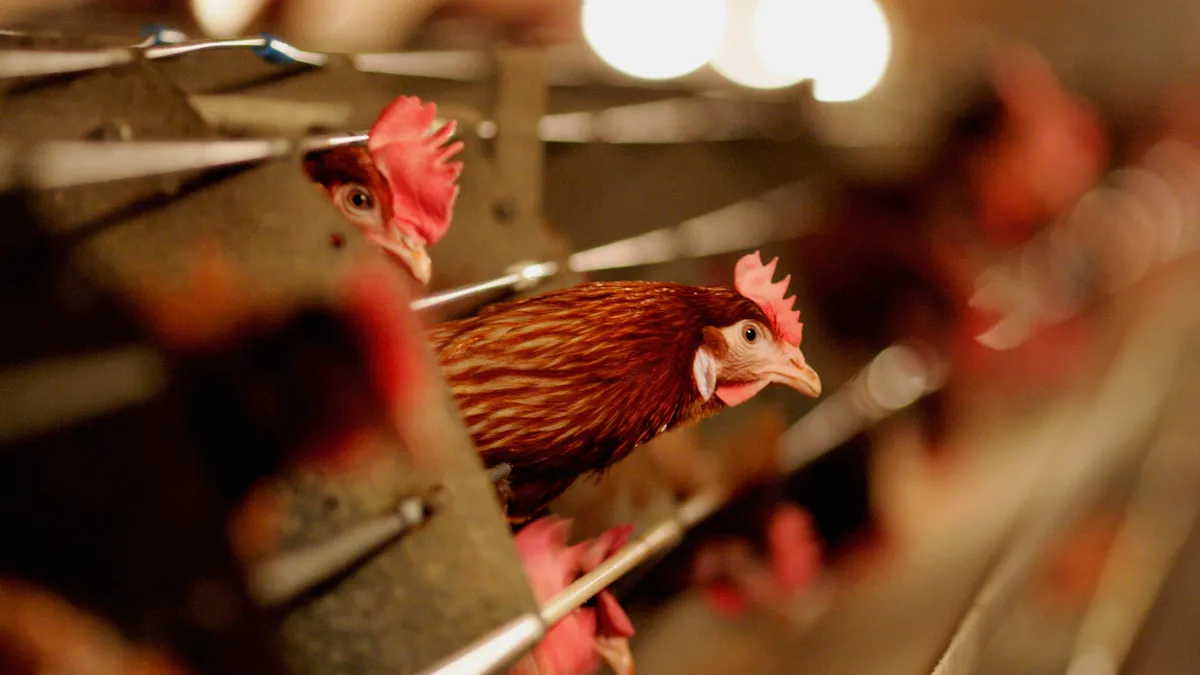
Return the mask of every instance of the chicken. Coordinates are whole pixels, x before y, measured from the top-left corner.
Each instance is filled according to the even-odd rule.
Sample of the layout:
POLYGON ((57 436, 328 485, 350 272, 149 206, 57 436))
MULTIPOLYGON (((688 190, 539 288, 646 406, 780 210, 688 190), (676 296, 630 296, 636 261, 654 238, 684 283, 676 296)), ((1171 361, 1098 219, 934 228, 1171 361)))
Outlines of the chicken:
POLYGON ((308 154, 303 163, 307 175, 326 190, 335 207, 371 241, 379 246, 423 285, 429 283, 433 268, 426 248, 436 244, 449 228, 459 188, 455 183, 463 168, 461 162, 447 161, 463 148, 461 140, 446 144, 457 127, 452 120, 431 133, 436 112, 434 103, 423 104, 416 97, 400 97, 386 107, 370 130, 366 146, 343 146, 308 154))
MULTIPOLYGON (((631 622, 611 593, 604 589, 590 603, 573 611, 552 627, 534 650, 515 665, 508 675, 591 675, 597 671, 602 657, 617 675, 633 675, 633 663, 627 639, 634 633, 631 622)), ((571 521, 547 516, 530 524, 515 536, 515 545, 538 603, 544 603, 622 548, 633 529, 627 525, 613 527, 591 540, 566 547, 571 521)))
POLYGON ((197 255, 185 284, 175 288, 152 285, 135 291, 142 320, 172 356, 194 435, 218 489, 228 499, 230 536, 235 552, 247 567, 277 553, 291 494, 270 477, 284 470, 302 470, 332 478, 354 473, 401 447, 418 467, 435 461, 420 443, 408 438, 404 420, 420 413, 433 373, 422 364, 420 329, 395 271, 377 263, 353 270, 338 302, 332 305, 298 305, 260 295, 250 281, 237 275, 214 250, 197 255))
POLYGON ((0 672, 29 675, 49 675, 53 673, 71 673, 75 675, 190 675, 195 671, 183 665, 174 657, 157 648, 132 644, 126 640, 112 624, 72 603, 51 590, 16 578, 0 577, 0 605, 6 609, 0 613, 0 672))
POLYGON ((791 276, 772 284, 777 258, 764 266, 758 252, 743 257, 735 267, 735 289, 720 286, 700 287, 654 282, 595 282, 487 308, 476 316, 431 327, 428 333, 465 424, 488 467, 507 466, 509 472, 500 489, 510 520, 518 524, 532 517, 583 473, 603 470, 655 436, 748 400, 770 383, 781 383, 815 398, 821 391, 820 379, 799 350, 802 334, 799 312, 791 309, 796 297, 783 298, 791 276))
POLYGON ((700 546, 693 564, 693 582, 704 589, 704 597, 710 607, 721 613, 734 615, 742 613, 751 606, 756 606, 774 615, 784 617, 788 615, 787 604, 814 582, 821 568, 822 545, 809 514, 793 504, 784 503, 776 507, 769 517, 764 534, 764 560, 760 560, 747 541, 732 538, 705 542, 700 546))

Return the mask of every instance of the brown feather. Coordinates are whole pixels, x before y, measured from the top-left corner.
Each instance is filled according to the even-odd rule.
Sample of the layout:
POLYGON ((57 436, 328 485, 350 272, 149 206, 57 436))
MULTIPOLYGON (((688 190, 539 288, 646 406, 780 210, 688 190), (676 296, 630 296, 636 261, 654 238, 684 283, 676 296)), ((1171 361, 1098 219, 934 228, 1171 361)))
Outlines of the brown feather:
POLYGON ((754 303, 726 287, 695 287, 669 283, 613 282, 587 284, 512 303, 490 307, 474 317, 435 326, 428 332, 467 428, 487 465, 511 464, 509 517, 533 514, 583 473, 602 470, 660 433, 718 412, 725 405, 715 398, 702 402, 690 371, 697 347, 721 336, 705 327, 723 327, 750 318, 767 325, 766 317, 754 303))

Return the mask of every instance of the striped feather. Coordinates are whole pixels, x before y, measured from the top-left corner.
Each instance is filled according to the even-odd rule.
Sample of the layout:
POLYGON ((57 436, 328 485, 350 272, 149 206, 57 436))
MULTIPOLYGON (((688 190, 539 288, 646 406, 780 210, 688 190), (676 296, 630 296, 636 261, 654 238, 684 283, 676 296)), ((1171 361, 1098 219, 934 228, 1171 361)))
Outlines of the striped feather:
POLYGON ((660 433, 715 413, 724 406, 715 398, 702 403, 691 376, 692 357, 704 338, 704 327, 723 327, 748 317, 766 323, 760 308, 731 289, 648 282, 590 283, 513 303, 489 307, 477 316, 432 327, 428 332, 466 426, 487 465, 511 464, 509 516, 533 514, 584 472, 602 470, 660 433))

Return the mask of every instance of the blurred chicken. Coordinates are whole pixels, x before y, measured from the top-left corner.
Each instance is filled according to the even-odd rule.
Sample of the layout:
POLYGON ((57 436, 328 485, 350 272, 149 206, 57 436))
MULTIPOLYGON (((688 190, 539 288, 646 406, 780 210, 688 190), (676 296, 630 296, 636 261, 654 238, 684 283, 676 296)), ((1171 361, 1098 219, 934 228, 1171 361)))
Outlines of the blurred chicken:
POLYGON ((512 470, 501 490, 510 519, 518 523, 533 517, 583 473, 603 470, 661 433, 747 401, 773 381, 815 397, 821 392, 820 380, 799 349, 803 329, 792 298, 784 298, 789 277, 772 284, 776 260, 764 266, 758 252, 741 258, 735 269, 735 289, 650 282, 596 282, 488 308, 476 316, 435 326, 429 332, 444 374, 475 443, 488 466, 506 465, 512 470))
MULTIPOLYGON (((632 675, 634 669, 628 639, 634 632, 631 622, 612 594, 606 590, 600 592, 590 603, 573 611, 551 628, 533 652, 525 657, 510 671, 509 675, 591 675, 597 671, 602 657, 617 675, 632 675)), ((545 603, 581 576, 589 572, 620 549, 632 532, 630 525, 613 527, 597 537, 570 547, 566 545, 572 522, 553 517, 546 517, 530 524, 515 536, 515 543, 533 592, 539 603, 545 603)))
POLYGON ((462 163, 447 161, 463 148, 461 140, 446 144, 456 130, 455 122, 451 121, 432 132, 437 107, 433 103, 423 104, 418 98, 401 96, 386 107, 370 130, 366 147, 352 145, 311 153, 304 159, 304 168, 310 178, 323 186, 337 209, 371 241, 379 246, 423 285, 428 283, 432 274, 431 262, 426 249, 439 241, 449 228, 458 191, 456 181, 462 170, 462 163))
POLYGON ((788 605, 799 592, 809 587, 821 570, 822 544, 810 515, 794 504, 782 503, 772 512, 763 534, 763 558, 758 557, 749 540, 732 538, 701 543, 692 567, 692 582, 704 589, 704 597, 711 607, 722 613, 738 614, 754 606, 778 616, 789 617, 788 605))
POLYGON ((371 465, 400 445, 417 464, 423 460, 420 444, 408 443, 398 414, 411 415, 422 400, 430 370, 419 360, 420 331, 393 269, 356 269, 337 307, 304 307, 259 296, 250 282, 236 276, 219 255, 211 252, 199 255, 186 284, 176 288, 149 287, 140 292, 139 305, 144 320, 174 357, 194 434, 215 481, 230 505, 230 538, 243 564, 251 565, 276 551, 290 492, 280 489, 273 477, 279 472, 300 468, 333 477, 371 465))
POLYGON ((53 592, 26 582, 13 579, 0 579, 0 606, 5 608, 0 614, 0 673, 28 675, 49 675, 61 673, 76 675, 189 675, 194 672, 160 650, 131 644, 111 625, 92 614, 73 605, 53 592))

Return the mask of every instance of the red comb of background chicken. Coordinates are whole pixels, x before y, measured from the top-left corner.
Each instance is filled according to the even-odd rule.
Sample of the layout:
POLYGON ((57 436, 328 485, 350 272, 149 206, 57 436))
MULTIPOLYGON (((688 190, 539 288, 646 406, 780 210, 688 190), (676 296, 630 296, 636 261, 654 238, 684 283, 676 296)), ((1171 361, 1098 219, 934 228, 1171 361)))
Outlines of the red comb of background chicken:
MULTIPOLYGON (((536 648, 510 671, 509 675, 590 675, 596 672, 603 657, 619 675, 632 674, 632 659, 626 639, 634 633, 631 622, 610 591, 600 591, 593 606, 580 607, 551 628, 536 648)), ((518 532, 514 541, 533 592, 539 603, 545 602, 618 551, 632 532, 632 525, 615 526, 595 538, 570 547, 566 545, 572 521, 549 516, 532 523, 518 532)))
POLYGON ((463 148, 461 140, 443 146, 455 132, 456 124, 452 121, 432 132, 437 105, 431 103, 423 104, 417 97, 400 97, 386 107, 370 130, 367 146, 376 166, 388 182, 392 195, 392 211, 395 218, 402 220, 429 246, 439 241, 449 227, 456 198, 459 190, 456 181, 462 170, 462 163, 446 161, 463 148))
POLYGON ((776 334, 793 346, 799 347, 802 337, 802 324, 799 320, 800 312, 792 309, 797 296, 784 297, 792 275, 787 275, 780 282, 772 283, 772 279, 778 260, 777 256, 764 266, 761 260, 760 251, 742 257, 735 266, 735 288, 740 294, 756 303, 769 319, 776 334))

